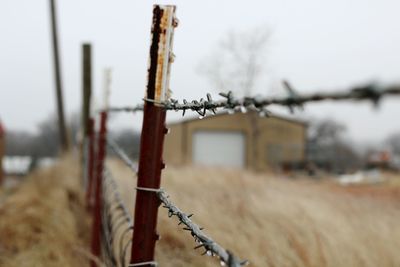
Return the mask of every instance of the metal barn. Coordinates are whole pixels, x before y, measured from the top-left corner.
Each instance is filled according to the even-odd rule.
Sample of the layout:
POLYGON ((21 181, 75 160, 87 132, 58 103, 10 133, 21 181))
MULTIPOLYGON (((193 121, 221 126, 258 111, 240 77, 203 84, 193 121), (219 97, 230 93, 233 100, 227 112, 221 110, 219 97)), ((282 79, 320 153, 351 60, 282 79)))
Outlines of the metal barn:
POLYGON ((164 148, 164 159, 166 163, 175 165, 190 164, 211 166, 231 166, 241 168, 246 168, 261 171, 284 166, 292 166, 304 163, 305 159, 306 136, 307 124, 303 122, 278 116, 262 117, 252 111, 247 113, 221 114, 200 119, 185 120, 178 123, 169 124, 170 132, 166 137, 164 148))

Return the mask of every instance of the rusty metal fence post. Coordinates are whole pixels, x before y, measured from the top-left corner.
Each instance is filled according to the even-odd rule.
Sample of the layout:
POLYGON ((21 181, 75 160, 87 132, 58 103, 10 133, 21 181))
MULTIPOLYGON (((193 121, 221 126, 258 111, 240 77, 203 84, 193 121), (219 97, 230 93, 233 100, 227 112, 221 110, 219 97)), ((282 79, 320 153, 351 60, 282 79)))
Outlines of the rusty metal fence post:
POLYGON ((93 184, 94 178, 95 156, 95 138, 94 129, 95 125, 93 117, 89 119, 88 132, 88 153, 87 168, 87 172, 88 182, 86 190, 86 203, 89 209, 93 206, 93 184))
POLYGON ((154 266, 154 258, 155 242, 159 239, 156 230, 158 208, 160 204, 159 200, 154 192, 151 192, 152 189, 160 189, 160 184, 161 172, 164 167, 162 156, 164 137, 167 130, 165 126, 165 121, 166 113, 165 109, 156 103, 164 101, 168 99, 170 64, 173 58, 172 49, 172 43, 174 28, 177 23, 175 16, 175 6, 163 6, 155 5, 153 8, 153 15, 150 54, 150 63, 148 71, 148 77, 147 94, 144 109, 140 149, 140 155, 138 173, 137 189, 134 218, 134 228, 130 262, 132 266, 154 266))
MULTIPOLYGON (((106 135, 107 127, 106 129, 107 117, 107 112, 103 110, 100 114, 100 128, 98 138, 97 154, 95 179, 93 183, 95 194, 94 196, 95 200, 93 214, 92 239, 91 250, 93 255, 97 257, 101 256, 100 246, 101 236, 101 220, 102 198, 102 178, 104 167, 104 163, 106 151, 105 144, 106 146, 106 135)), ((97 265, 95 261, 91 259, 91 267, 96 267, 97 265)))

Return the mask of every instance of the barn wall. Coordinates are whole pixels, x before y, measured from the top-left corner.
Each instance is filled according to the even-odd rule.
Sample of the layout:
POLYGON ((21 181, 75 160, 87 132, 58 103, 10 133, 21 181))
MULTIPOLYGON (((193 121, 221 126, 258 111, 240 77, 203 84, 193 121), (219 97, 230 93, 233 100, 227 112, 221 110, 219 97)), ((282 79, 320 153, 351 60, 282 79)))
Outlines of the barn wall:
POLYGON ((165 137, 163 154, 163 158, 166 164, 180 164, 184 163, 184 159, 185 155, 183 140, 185 139, 183 135, 184 131, 184 125, 182 124, 174 124, 174 125, 167 127, 169 128, 169 132, 165 137))
POLYGON ((302 123, 275 117, 266 118, 260 117, 255 113, 245 114, 237 113, 233 115, 220 115, 214 116, 201 120, 192 120, 170 125, 170 134, 167 134, 164 149, 164 159, 167 164, 192 164, 192 141, 193 134, 197 131, 239 131, 245 134, 246 144, 246 168, 263 171, 269 169, 284 162, 304 162, 305 155, 306 125, 302 123))
POLYGON ((258 150, 257 169, 263 170, 282 164, 280 163, 297 162, 303 162, 305 159, 306 131, 307 129, 305 124, 279 118, 272 117, 267 119, 260 118, 258 122, 259 137, 257 146, 258 150))

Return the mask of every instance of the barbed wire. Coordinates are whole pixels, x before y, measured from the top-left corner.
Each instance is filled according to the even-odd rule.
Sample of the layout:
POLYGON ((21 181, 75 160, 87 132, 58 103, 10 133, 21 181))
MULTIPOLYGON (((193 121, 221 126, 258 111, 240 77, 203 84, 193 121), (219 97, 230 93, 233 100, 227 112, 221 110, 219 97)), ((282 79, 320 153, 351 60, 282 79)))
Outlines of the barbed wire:
POLYGON ((178 218, 180 226, 182 224, 186 226, 182 229, 189 231, 195 240, 195 242, 200 243, 194 249, 205 248, 204 256, 206 254, 210 256, 218 256, 221 262, 221 265, 225 265, 229 267, 238 267, 243 266, 248 264, 248 260, 241 260, 235 257, 230 251, 225 249, 217 243, 212 239, 203 233, 202 228, 196 224, 190 219, 193 215, 192 213, 188 215, 182 211, 176 206, 168 199, 169 197, 166 192, 162 189, 150 189, 136 188, 142 190, 152 191, 156 193, 164 208, 168 209, 168 216, 170 217, 174 216, 178 218))
POLYGON ((178 100, 172 99, 164 103, 161 103, 165 109, 178 111, 182 110, 184 115, 186 110, 191 110, 196 112, 201 116, 205 116, 207 111, 210 111, 215 114, 217 109, 221 109, 222 108, 232 112, 244 112, 248 109, 256 111, 267 117, 271 112, 266 108, 271 105, 278 105, 288 107, 292 113, 295 108, 303 108, 303 105, 310 102, 316 102, 328 100, 336 101, 349 100, 370 100, 376 105, 378 104, 380 99, 386 95, 400 95, 400 86, 382 87, 372 84, 362 87, 357 87, 348 91, 326 92, 320 92, 309 94, 300 95, 285 81, 285 88, 287 89, 289 96, 285 97, 263 97, 259 96, 253 97, 235 98, 233 93, 231 92, 218 94, 224 98, 215 102, 209 93, 206 99, 194 100, 190 102, 184 99, 181 104, 178 100))
POLYGON ((128 106, 124 107, 110 107, 106 109, 106 111, 111 112, 133 112, 143 111, 143 104, 138 104, 138 105, 131 107, 128 106))
MULTIPOLYGON (((266 108, 271 105, 278 105, 288 107, 291 112, 296 108, 302 108, 304 104, 312 102, 317 102, 329 100, 334 101, 354 100, 358 101, 363 100, 368 100, 372 101, 374 105, 377 105, 383 96, 390 95, 400 95, 400 86, 379 86, 375 84, 370 84, 365 86, 353 88, 347 91, 319 92, 308 94, 299 94, 291 87, 289 83, 285 81, 284 86, 288 93, 287 97, 264 97, 260 96, 250 97, 236 98, 232 91, 218 94, 224 99, 214 101, 210 93, 207 92, 206 99, 195 100, 189 101, 185 99, 181 101, 172 98, 164 102, 157 102, 151 99, 144 99, 144 101, 151 102, 163 107, 164 109, 169 110, 182 111, 183 117, 187 110, 195 111, 201 116, 207 116, 207 111, 215 114, 220 109, 226 109, 229 113, 240 112, 245 112, 250 109, 257 112, 263 116, 268 116, 272 113, 266 108)), ((117 111, 135 112, 143 110, 143 105, 138 105, 134 107, 124 107, 120 108, 116 107, 111 108, 108 110, 117 111)))
POLYGON ((125 153, 123 149, 119 147, 120 146, 116 143, 117 142, 109 137, 107 139, 107 144, 115 153, 126 165, 127 166, 136 174, 138 170, 137 167, 137 165, 130 160, 129 156, 125 153))
MULTIPOLYGON (((114 252, 114 248, 115 236, 118 230, 125 224, 125 228, 119 236, 118 257, 120 266, 126 266, 125 257, 128 245, 131 244, 131 239, 127 240, 124 245, 125 235, 134 229, 133 220, 119 193, 117 184, 109 169, 106 167, 103 174, 103 193, 102 226, 102 249, 104 253, 107 266, 118 266, 117 257, 114 252)), ((185 226, 184 230, 190 231, 196 242, 199 243, 194 249, 205 248, 204 254, 212 256, 218 256, 221 262, 229 267, 239 267, 247 264, 247 261, 242 261, 238 259, 229 251, 225 249, 202 232, 203 229, 193 222, 190 218, 192 214, 188 215, 183 212, 169 200, 166 192, 161 189, 148 189, 139 187, 138 190, 142 190, 155 192, 163 205, 168 211, 168 217, 176 216, 179 220, 179 225, 184 224, 185 226)), ((111 140, 107 140, 110 145, 117 149, 121 155, 127 155, 111 140)))

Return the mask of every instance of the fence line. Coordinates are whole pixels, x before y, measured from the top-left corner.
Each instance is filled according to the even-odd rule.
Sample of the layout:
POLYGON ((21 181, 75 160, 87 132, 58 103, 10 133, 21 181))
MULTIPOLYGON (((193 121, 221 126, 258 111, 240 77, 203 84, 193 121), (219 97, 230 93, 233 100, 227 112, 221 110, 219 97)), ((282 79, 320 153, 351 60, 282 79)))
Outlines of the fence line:
MULTIPOLYGON (((122 227, 124 221, 128 225, 120 236, 118 250, 119 248, 119 261, 121 266, 125 266, 126 246, 131 243, 131 238, 125 246, 122 245, 124 237, 128 231, 133 230, 133 221, 119 193, 117 184, 109 168, 105 167, 103 174, 103 189, 104 195, 103 199, 104 203, 102 213, 103 250, 106 261, 110 266, 116 266, 117 262, 117 258, 113 251, 113 237, 118 230, 122 227), (113 213, 119 210, 119 216, 113 213), (111 193, 111 199, 109 196, 111 193)), ((179 225, 186 225, 183 229, 190 232, 196 243, 199 243, 193 249, 205 248, 205 252, 201 255, 218 256, 222 263, 229 267, 239 267, 247 264, 248 260, 240 260, 232 253, 221 246, 212 239, 203 233, 204 228, 200 227, 191 220, 192 214, 187 215, 169 200, 169 195, 162 189, 142 188, 137 186, 136 190, 156 193, 157 196, 164 208, 168 209, 168 217, 177 217, 179 221, 179 225)), ((107 143, 124 163, 131 167, 133 163, 118 144, 108 137, 107 143)), ((138 266, 140 265, 131 264, 127 266, 138 266)), ((136 169, 130 169, 135 173, 136 169)))
MULTIPOLYGON (((205 112, 210 110, 214 113, 216 109, 222 108, 237 111, 243 111, 243 107, 258 111, 265 110, 265 106, 276 104, 289 107, 289 108, 300 107, 306 103, 327 100, 344 101, 342 100, 369 100, 376 104, 383 96, 390 95, 400 95, 400 87, 393 86, 380 89, 371 86, 360 88, 355 88, 345 92, 321 93, 317 93, 306 95, 299 95, 283 98, 259 98, 245 97, 241 99, 236 99, 230 91, 228 94, 219 94, 226 99, 214 102, 209 94, 207 94, 207 100, 193 101, 189 104, 185 99, 181 105, 177 100, 170 100, 166 102, 156 102, 148 99, 144 99, 146 103, 159 105, 160 108, 166 110, 181 110, 184 112, 187 110, 197 111, 200 115, 205 115, 205 112)), ((133 221, 118 191, 116 182, 112 176, 109 169, 104 169, 103 193, 105 195, 109 194, 111 189, 112 197, 107 198, 103 196, 102 221, 102 247, 103 255, 108 266, 126 266, 125 259, 127 250, 132 243, 132 239, 125 240, 126 235, 134 229, 133 221), (125 222, 126 226, 119 238, 118 247, 118 253, 114 252, 115 233, 122 227, 125 222)), ((212 239, 203 233, 203 228, 200 227, 191 220, 192 214, 187 215, 171 202, 168 195, 163 189, 143 187, 139 187, 135 188, 139 191, 150 192, 154 193, 163 206, 168 212, 168 217, 177 217, 179 221, 179 225, 185 225, 183 229, 189 231, 198 245, 194 249, 204 248, 205 252, 201 255, 217 256, 221 263, 229 267, 238 267, 248 264, 248 260, 240 260, 232 253, 221 246, 212 239)), ((138 170, 136 166, 122 148, 112 139, 109 136, 106 140, 107 145, 114 151, 116 155, 133 173, 137 174, 138 170)), ((121 112, 136 112, 144 110, 144 106, 137 105, 131 109, 129 107, 119 108, 111 108, 106 111, 121 112)), ((130 263, 127 267, 140 266, 157 266, 156 261, 146 261, 137 263, 130 263)))
MULTIPOLYGON (((271 113, 267 108, 271 105, 278 105, 287 107, 292 111, 296 108, 302 108, 305 103, 329 100, 337 101, 352 100, 368 100, 377 105, 382 98, 387 95, 400 95, 400 86, 392 86, 380 87, 373 84, 362 87, 353 88, 347 91, 338 91, 327 93, 299 94, 285 81, 284 86, 289 93, 287 97, 250 97, 236 98, 232 92, 220 93, 221 100, 213 100, 210 93, 205 99, 189 101, 168 98, 170 65, 173 59, 172 46, 173 29, 178 24, 175 15, 175 6, 159 6, 155 5, 153 11, 153 17, 147 90, 147 96, 142 104, 130 107, 111 107, 101 111, 101 125, 97 143, 94 135, 89 136, 91 144, 97 144, 97 156, 92 156, 88 163, 89 180, 93 181, 87 188, 88 192, 95 192, 95 206, 93 212, 93 222, 92 251, 94 255, 98 257, 102 255, 107 266, 117 267, 125 267, 127 252, 131 245, 131 256, 128 267, 139 266, 157 266, 154 257, 155 242, 158 238, 156 231, 158 208, 160 203, 168 211, 168 217, 177 217, 180 225, 185 225, 183 229, 189 231, 198 244, 194 249, 205 248, 205 254, 218 257, 222 264, 231 267, 238 267, 248 264, 246 260, 241 260, 203 233, 202 229, 190 219, 192 215, 188 215, 182 211, 169 200, 166 192, 160 188, 160 182, 161 172, 165 165, 162 159, 162 152, 164 136, 167 132, 165 125, 166 112, 170 110, 182 111, 183 115, 189 110, 196 112, 203 117, 209 112, 214 113, 221 109, 225 109, 230 113, 251 110, 267 116, 271 113), (143 120, 139 167, 134 164, 122 148, 118 146, 116 142, 106 136, 106 121, 108 112, 142 112, 143 120), (118 190, 118 186, 110 171, 104 164, 106 142, 119 158, 138 176, 134 218, 132 218, 118 190), (127 233, 131 233, 132 238, 126 239, 127 233)), ((92 266, 96 267, 96 263, 92 260, 92 266)))

